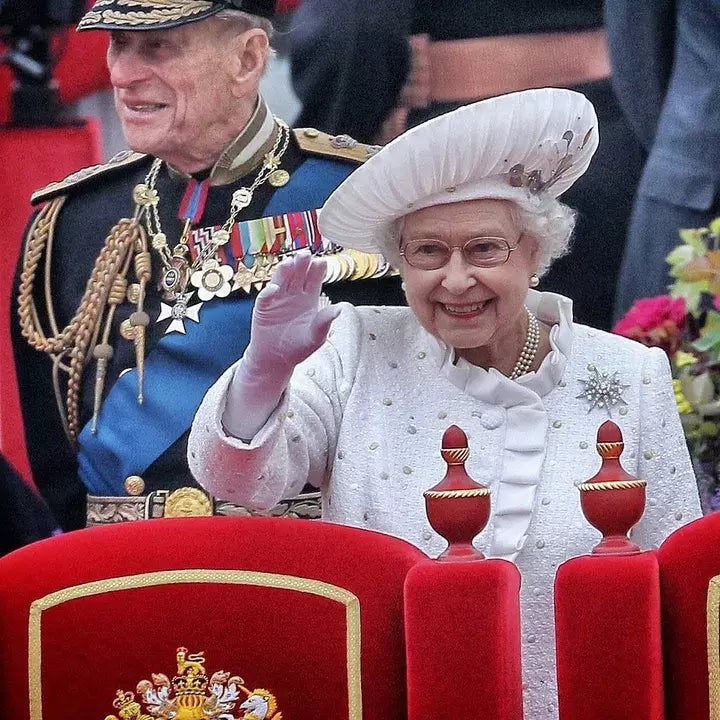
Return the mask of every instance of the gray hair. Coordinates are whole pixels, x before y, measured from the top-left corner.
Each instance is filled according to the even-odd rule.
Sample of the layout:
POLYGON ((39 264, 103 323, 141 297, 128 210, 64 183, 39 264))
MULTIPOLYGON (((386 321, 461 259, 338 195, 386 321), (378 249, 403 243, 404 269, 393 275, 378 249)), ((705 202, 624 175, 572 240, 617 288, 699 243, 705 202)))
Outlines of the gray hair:
POLYGON ((569 251, 570 241, 575 227, 577 215, 576 211, 555 198, 539 205, 527 203, 513 203, 518 225, 523 234, 537 239, 539 247, 539 266, 537 272, 539 276, 544 275, 555 260, 565 255, 569 251))
MULTIPOLYGON (((567 253, 576 221, 577 212, 555 198, 542 204, 512 202, 515 218, 521 233, 537 239, 539 247, 539 266, 537 272, 539 276, 545 274, 553 262, 567 253)), ((401 268, 400 245, 404 223, 404 215, 391 223, 384 235, 378 238, 379 244, 385 251, 386 260, 395 268, 401 268)))
MULTIPOLYGON (((253 29, 259 29, 265 32, 271 44, 272 43, 275 31, 271 20, 267 18, 237 10, 231 9, 221 11, 212 17, 229 24, 233 23, 237 25, 237 35, 253 29)), ((275 56, 275 51, 271 46, 266 61, 267 67, 267 61, 275 56)))

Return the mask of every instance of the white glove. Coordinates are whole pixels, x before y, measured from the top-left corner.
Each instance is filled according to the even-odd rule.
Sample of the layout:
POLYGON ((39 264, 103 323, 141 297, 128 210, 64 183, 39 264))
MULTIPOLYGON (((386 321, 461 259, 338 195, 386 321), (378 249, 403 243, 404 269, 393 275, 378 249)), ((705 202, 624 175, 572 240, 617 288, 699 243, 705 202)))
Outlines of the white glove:
POLYGON ((320 297, 325 270, 325 262, 306 253, 300 253, 281 262, 270 283, 258 294, 253 311, 250 341, 243 357, 237 367, 228 390, 226 406, 222 418, 223 428, 235 437, 249 441, 263 427, 279 402, 295 367, 323 345, 332 323, 341 310, 336 306, 320 307, 320 297))

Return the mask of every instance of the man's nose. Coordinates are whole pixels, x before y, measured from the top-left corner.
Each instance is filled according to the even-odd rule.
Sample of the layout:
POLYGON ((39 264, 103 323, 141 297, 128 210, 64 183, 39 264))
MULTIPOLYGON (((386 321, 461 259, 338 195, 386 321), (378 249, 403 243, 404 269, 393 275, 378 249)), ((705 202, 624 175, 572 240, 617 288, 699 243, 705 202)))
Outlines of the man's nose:
POLYGON ((129 49, 125 48, 116 54, 108 54, 108 67, 110 74, 110 80, 113 87, 120 88, 127 88, 138 82, 140 82, 148 77, 148 67, 138 55, 138 54, 129 49))
POLYGON ((443 269, 444 275, 442 282, 443 287, 453 294, 461 294, 471 287, 475 286, 478 282, 476 275, 477 268, 466 261, 460 248, 455 248, 451 254, 448 262, 443 269))

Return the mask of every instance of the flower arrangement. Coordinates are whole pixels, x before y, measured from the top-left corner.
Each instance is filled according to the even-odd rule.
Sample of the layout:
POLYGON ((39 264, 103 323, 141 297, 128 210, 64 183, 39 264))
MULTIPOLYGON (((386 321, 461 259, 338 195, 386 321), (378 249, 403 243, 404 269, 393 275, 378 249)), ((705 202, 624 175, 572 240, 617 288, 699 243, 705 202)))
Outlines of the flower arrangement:
POLYGON ((675 396, 689 450, 695 467, 702 503, 705 511, 720 510, 720 217, 705 228, 681 230, 680 235, 681 242, 667 257, 673 282, 669 289, 669 294, 638 300, 612 330, 617 333, 648 345, 662 348, 668 355, 671 363, 675 396))

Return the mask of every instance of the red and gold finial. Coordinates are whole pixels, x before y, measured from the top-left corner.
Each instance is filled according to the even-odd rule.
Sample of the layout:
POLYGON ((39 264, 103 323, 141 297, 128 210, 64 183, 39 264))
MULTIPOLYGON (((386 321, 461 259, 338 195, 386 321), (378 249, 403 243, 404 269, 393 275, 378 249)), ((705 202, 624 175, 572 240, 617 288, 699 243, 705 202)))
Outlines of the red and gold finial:
POLYGON ((624 442, 621 430, 614 422, 607 420, 598 428, 596 448, 601 458, 601 466, 598 472, 588 480, 577 485, 580 491, 581 507, 587 520, 602 533, 603 537, 599 544, 592 549, 592 554, 631 554, 640 552, 640 548, 629 540, 628 534, 643 514, 645 505, 646 482, 627 473, 618 460, 624 449, 624 442))
POLYGON ((473 546, 473 539, 486 527, 490 514, 489 488, 473 480, 466 471, 465 462, 469 456, 468 440, 464 430, 453 424, 444 433, 441 446, 441 455, 447 464, 447 470, 443 479, 436 485, 424 493, 426 504, 426 511, 430 524, 448 543, 448 547, 437 559, 442 560, 462 560, 481 559, 485 556, 473 546))

